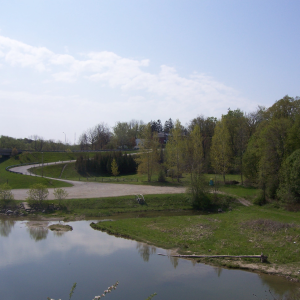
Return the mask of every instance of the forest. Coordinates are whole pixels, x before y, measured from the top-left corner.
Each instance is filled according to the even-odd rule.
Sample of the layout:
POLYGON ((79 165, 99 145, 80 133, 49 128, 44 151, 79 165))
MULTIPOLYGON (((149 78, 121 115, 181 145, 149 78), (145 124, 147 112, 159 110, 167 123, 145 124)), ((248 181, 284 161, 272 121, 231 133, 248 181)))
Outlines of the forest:
POLYGON ((124 157, 120 154, 97 154, 93 161, 82 157, 77 162, 77 167, 83 172, 86 167, 94 171, 100 170, 111 173, 111 162, 115 159, 121 173, 125 174, 126 165, 131 167, 127 172, 136 172, 148 175, 148 181, 152 180, 153 174, 159 174, 159 180, 164 180, 164 176, 169 176, 179 181, 183 173, 188 173, 191 178, 192 185, 201 195, 201 183, 203 174, 221 174, 225 184, 227 174, 239 174, 241 185, 254 186, 261 189, 261 193, 256 201, 260 204, 266 203, 266 199, 279 199, 283 201, 294 203, 300 203, 300 98, 285 96, 268 108, 260 106, 253 112, 246 113, 239 109, 233 110, 229 109, 221 118, 198 116, 185 125, 181 124, 180 120, 173 121, 170 117, 164 124, 159 120, 146 123, 142 121, 119 122, 111 129, 108 125, 101 123, 92 128, 86 130, 81 134, 77 145, 66 145, 61 142, 47 141, 37 135, 27 139, 16 139, 4 136, 0 136, 0 148, 16 148, 30 151, 85 150, 127 150, 139 147, 139 155, 133 159, 130 155, 124 157), (84 160, 88 161, 85 165, 81 164, 84 160))

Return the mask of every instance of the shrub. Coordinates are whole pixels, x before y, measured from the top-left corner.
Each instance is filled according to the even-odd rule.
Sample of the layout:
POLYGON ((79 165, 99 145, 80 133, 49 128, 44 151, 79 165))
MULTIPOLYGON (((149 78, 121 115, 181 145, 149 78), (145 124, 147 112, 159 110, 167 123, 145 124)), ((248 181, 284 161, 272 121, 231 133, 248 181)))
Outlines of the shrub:
POLYGON ((165 182, 166 181, 166 177, 165 172, 162 168, 159 172, 158 177, 158 182, 165 182))
POLYGON ((13 200, 14 200, 14 197, 11 191, 11 187, 6 183, 0 186, 0 197, 1 205, 5 207, 13 200))
POLYGON ((198 209, 202 210, 208 208, 210 204, 210 199, 208 195, 207 196, 208 189, 208 185, 207 181, 202 174, 193 174, 190 186, 187 191, 191 198, 194 209, 198 209))
POLYGON ((33 184, 27 193, 28 195, 27 201, 28 200, 34 201, 40 205, 42 205, 42 202, 47 199, 49 192, 46 186, 42 184, 33 184))
POLYGON ((54 195, 55 199, 57 199, 59 203, 60 207, 62 203, 62 200, 66 199, 67 195, 68 197, 68 193, 65 189, 59 188, 55 188, 54 191, 54 195))

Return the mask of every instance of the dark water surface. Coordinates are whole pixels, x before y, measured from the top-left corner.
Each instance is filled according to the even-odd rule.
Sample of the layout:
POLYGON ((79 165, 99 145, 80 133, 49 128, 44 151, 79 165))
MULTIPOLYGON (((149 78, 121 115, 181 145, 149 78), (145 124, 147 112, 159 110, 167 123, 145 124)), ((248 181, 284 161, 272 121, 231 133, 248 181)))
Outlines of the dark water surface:
POLYGON ((93 230, 89 225, 92 221, 80 221, 67 223, 73 227, 73 231, 59 234, 46 229, 27 228, 26 221, 0 220, 0 300, 42 300, 48 297, 65 300, 69 299, 69 292, 74 282, 78 284, 72 300, 88 300, 101 293, 109 286, 119 280, 119 287, 111 293, 106 295, 106 300, 122 299, 143 300, 156 291, 158 295, 153 299, 201 299, 205 300, 216 299, 228 300, 243 299, 273 299, 265 290, 271 289, 274 295, 281 296, 297 287, 279 277, 257 274, 243 271, 218 268, 203 264, 194 264, 190 261, 160 256, 156 253, 168 253, 161 249, 133 241, 114 237, 102 232, 93 230))

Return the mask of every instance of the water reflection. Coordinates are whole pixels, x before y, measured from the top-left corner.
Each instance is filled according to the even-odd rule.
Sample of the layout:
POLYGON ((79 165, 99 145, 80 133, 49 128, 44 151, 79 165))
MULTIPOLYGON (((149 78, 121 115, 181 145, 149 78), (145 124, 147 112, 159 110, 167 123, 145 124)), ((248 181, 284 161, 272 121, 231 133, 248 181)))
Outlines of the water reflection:
MULTIPOLYGON (((171 257, 174 252, 161 249, 141 243, 114 237, 102 232, 93 230, 89 226, 90 221, 72 222, 73 231, 60 235, 60 232, 51 232, 45 226, 34 228, 17 221, 16 226, 12 225, 9 237, 0 237, 0 299, 16 300, 23 298, 26 291, 26 299, 41 299, 46 295, 51 295, 54 299, 67 298, 66 288, 76 282, 80 284, 80 290, 76 291, 74 299, 86 299, 87 295, 91 297, 99 293, 99 281, 107 286, 118 280, 122 283, 122 291, 109 295, 116 299, 145 299, 145 295, 149 295, 155 291, 161 299, 172 299, 176 300, 188 298, 192 300, 201 298, 207 300, 222 299, 227 300, 236 299, 251 300, 264 297, 264 290, 271 289, 277 296, 293 290, 292 284, 285 281, 281 278, 263 275, 259 276, 253 273, 212 267, 204 264, 199 264, 195 261, 180 260, 176 257, 171 257), (168 254, 170 258, 157 255, 158 252, 168 254), (29 271, 32 276, 27 276, 29 271), (259 296, 254 297, 253 293, 259 296), (18 289, 14 289, 17 284, 18 289), (38 243, 34 242, 43 240, 38 243)), ((266 299, 271 299, 268 294, 266 299)))
POLYGON ((290 292, 292 293, 296 291, 297 290, 295 285, 292 283, 285 281, 282 280, 282 278, 275 276, 268 275, 264 274, 260 274, 260 276, 263 285, 267 286, 266 289, 270 289, 274 291, 274 292, 282 297, 286 294, 290 292))
POLYGON ((138 252, 145 262, 148 262, 149 260, 150 255, 155 254, 156 252, 156 247, 148 245, 143 243, 137 242, 136 249, 138 249, 138 252))
POLYGON ((48 232, 48 228, 46 227, 30 227, 26 230, 28 230, 31 238, 37 242, 47 238, 48 232))
POLYGON ((175 257, 169 256, 170 261, 174 268, 175 268, 175 270, 178 265, 179 260, 178 257, 175 257))
POLYGON ((53 230, 55 231, 52 231, 54 235, 54 236, 58 237, 62 237, 64 235, 65 231, 59 231, 53 230))
POLYGON ((220 277, 222 272, 223 268, 219 267, 215 267, 214 269, 216 272, 218 276, 219 277, 220 277))
POLYGON ((15 221, 8 219, 0 219, 0 235, 4 237, 8 237, 11 232, 11 231, 15 224, 15 221))

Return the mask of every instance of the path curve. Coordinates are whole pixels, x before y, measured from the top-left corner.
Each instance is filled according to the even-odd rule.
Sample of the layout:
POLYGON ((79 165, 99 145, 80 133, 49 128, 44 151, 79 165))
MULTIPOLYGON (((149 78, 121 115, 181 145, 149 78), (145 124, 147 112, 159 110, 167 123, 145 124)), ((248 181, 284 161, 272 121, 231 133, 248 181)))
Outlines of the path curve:
MULTIPOLYGON (((186 188, 182 187, 171 187, 149 186, 142 185, 122 184, 105 183, 87 182, 65 180, 54 178, 44 177, 47 178, 67 182, 73 185, 72 187, 67 187, 63 188, 69 193, 67 199, 86 198, 110 197, 115 196, 120 196, 141 194, 145 195, 150 194, 172 194, 185 193, 186 188)), ((15 167, 10 169, 10 171, 15 172, 21 173, 28 176, 30 175, 29 169, 35 167, 41 166, 41 164, 37 164, 35 165, 30 165, 15 167)), ((28 197, 27 193, 28 189, 13 189, 12 192, 16 200, 24 200, 28 197)), ((49 193, 48 200, 54 200, 55 198, 53 194, 55 188, 49 188, 49 193)), ((69 163, 73 161, 64 161, 62 162, 55 162, 58 163, 69 163)), ((33 174, 30 176, 39 176, 33 174)), ((48 163, 51 164, 56 164, 54 163, 48 163)))

